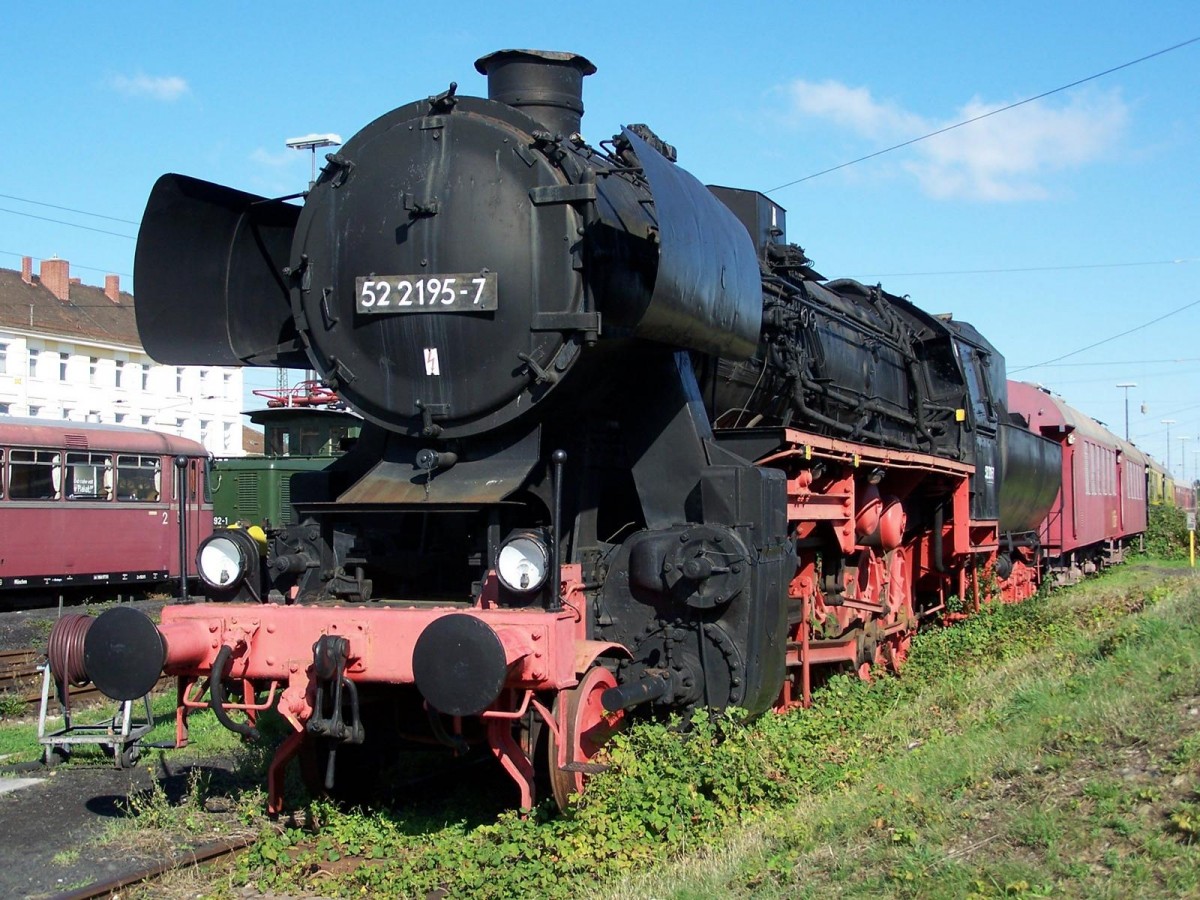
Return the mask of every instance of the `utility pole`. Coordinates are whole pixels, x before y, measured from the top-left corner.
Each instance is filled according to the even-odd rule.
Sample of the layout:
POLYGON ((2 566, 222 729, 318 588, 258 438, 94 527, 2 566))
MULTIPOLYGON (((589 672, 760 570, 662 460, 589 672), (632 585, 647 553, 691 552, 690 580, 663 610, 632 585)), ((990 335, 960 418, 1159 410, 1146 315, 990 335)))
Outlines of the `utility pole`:
POLYGON ((1170 426, 1177 423, 1175 419, 1164 419, 1159 422, 1167 426, 1166 455, 1166 469, 1169 476, 1171 472, 1170 451, 1170 426))
POLYGON ((1116 383, 1116 387, 1124 389, 1125 438, 1127 442, 1129 439, 1129 396, 1128 392, 1130 388, 1137 387, 1137 383, 1131 382, 1116 383))

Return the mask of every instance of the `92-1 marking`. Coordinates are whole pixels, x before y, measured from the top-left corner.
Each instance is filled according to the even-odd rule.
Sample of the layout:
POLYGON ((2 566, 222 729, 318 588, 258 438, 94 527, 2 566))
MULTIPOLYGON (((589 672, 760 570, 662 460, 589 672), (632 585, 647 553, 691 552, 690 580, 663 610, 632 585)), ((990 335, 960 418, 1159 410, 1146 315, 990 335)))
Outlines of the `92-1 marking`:
POLYGON ((442 312, 485 311, 497 309, 497 273, 481 273, 409 276, 360 277, 356 279, 356 308, 358 312, 372 314, 418 312, 442 312))

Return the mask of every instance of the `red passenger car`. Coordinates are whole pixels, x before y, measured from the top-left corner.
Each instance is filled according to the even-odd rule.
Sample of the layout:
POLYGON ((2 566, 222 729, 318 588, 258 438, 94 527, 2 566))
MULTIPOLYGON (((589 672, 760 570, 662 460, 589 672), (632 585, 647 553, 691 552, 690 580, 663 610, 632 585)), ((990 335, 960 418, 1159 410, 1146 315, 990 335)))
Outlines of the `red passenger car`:
POLYGON ((194 557, 198 543, 212 531, 211 503, 206 500, 203 481, 206 450, 196 442, 145 429, 0 416, 0 597, 12 603, 23 597, 108 586, 114 591, 144 589, 181 577, 181 550, 185 564, 194 557), (180 516, 180 484, 185 484, 185 514, 180 516))
POLYGON ((1051 511, 1040 527, 1040 540, 1048 571, 1061 583, 1069 583, 1108 564, 1122 561, 1125 549, 1145 531, 1147 520, 1147 456, 1091 418, 1047 391, 1032 384, 1009 381, 1009 410, 1026 417, 1032 430, 1059 442, 1062 448, 1062 487, 1051 511))

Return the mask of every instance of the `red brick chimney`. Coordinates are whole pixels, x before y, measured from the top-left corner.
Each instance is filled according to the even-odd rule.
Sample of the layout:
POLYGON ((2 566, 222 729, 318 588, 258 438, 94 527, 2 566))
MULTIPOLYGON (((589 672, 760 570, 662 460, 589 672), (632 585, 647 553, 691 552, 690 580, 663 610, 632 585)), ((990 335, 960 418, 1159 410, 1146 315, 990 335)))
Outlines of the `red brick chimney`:
POLYGON ((69 288, 70 282, 68 261, 56 258, 42 260, 40 267, 40 278, 42 283, 55 297, 64 302, 69 302, 69 288))
POLYGON ((120 279, 119 275, 113 274, 106 274, 105 281, 105 295, 115 304, 120 304, 120 279))
POLYGON ((28 256, 22 256, 22 264, 21 277, 23 282, 28 285, 32 285, 32 258, 28 256))

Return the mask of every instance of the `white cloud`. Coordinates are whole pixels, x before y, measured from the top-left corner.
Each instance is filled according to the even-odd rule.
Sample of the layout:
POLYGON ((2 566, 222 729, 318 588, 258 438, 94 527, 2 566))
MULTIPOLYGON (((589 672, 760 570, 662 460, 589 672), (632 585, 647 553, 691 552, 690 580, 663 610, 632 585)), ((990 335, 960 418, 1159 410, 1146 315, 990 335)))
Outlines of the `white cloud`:
POLYGON ((123 75, 112 76, 109 80, 110 87, 119 92, 131 96, 142 96, 167 102, 174 101, 191 89, 184 78, 177 76, 148 76, 142 72, 131 76, 123 75))
MULTIPOLYGON (((1128 123, 1128 109, 1117 92, 1101 93, 1084 92, 1071 95, 1058 106, 1039 100, 954 129, 897 151, 901 169, 916 179, 923 192, 938 198, 965 198, 989 201, 1036 199, 1048 196, 1047 177, 1052 172, 1077 168, 1102 156, 1122 135, 1128 123)), ((811 126, 813 120, 822 120, 879 145, 870 150, 905 141, 1001 108, 1005 103, 988 104, 975 97, 944 121, 924 118, 893 103, 876 100, 867 88, 848 86, 832 80, 818 83, 797 80, 781 89, 786 102, 782 121, 792 127, 811 126)))
POLYGON ((300 157, 294 150, 288 149, 273 153, 259 146, 252 153, 250 158, 253 162, 273 168, 281 168, 294 165, 300 157))

